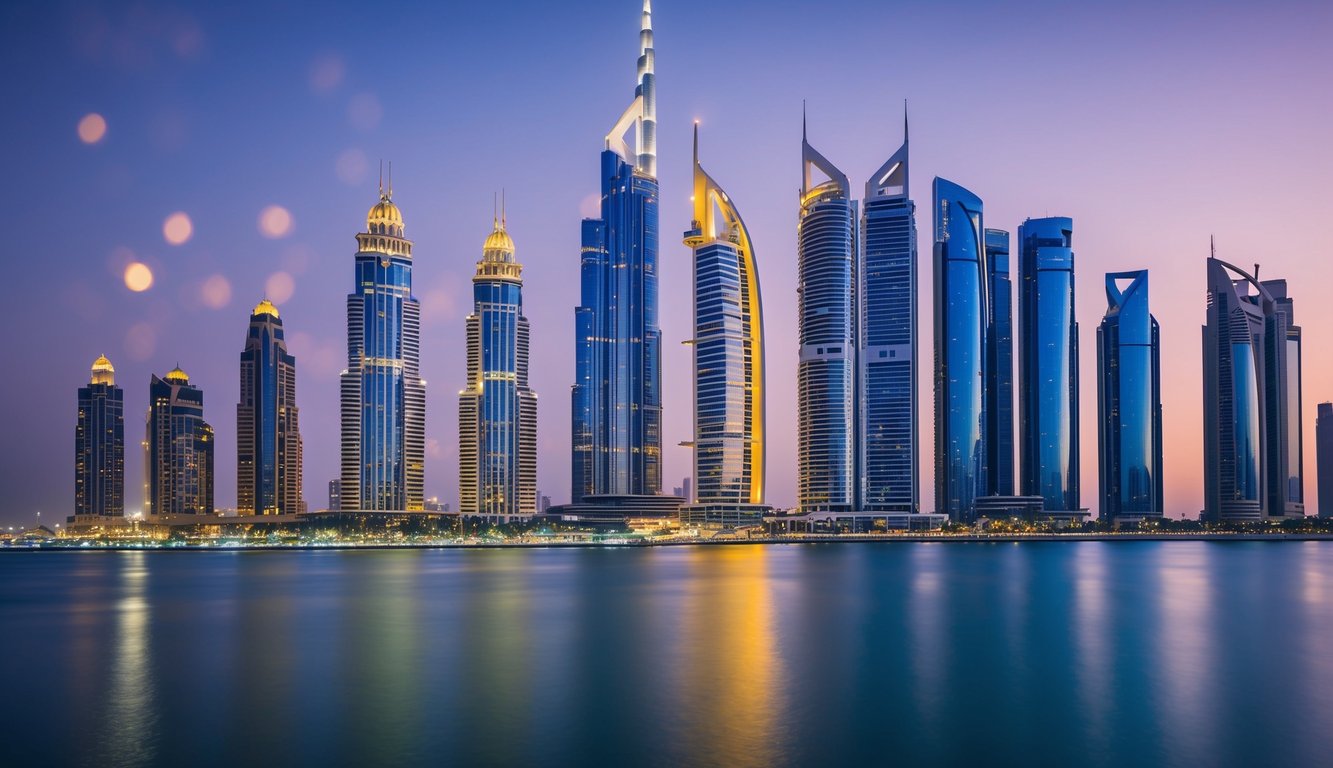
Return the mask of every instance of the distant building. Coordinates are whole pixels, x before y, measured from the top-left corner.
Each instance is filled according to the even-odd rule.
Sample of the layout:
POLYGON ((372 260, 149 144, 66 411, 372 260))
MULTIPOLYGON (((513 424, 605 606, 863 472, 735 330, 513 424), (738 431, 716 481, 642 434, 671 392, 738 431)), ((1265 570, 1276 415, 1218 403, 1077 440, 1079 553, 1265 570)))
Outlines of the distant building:
POLYGON ((240 401, 237 407, 237 491, 239 513, 244 515, 295 514, 305 511, 302 483, 303 446, 300 434, 296 401, 296 358, 287 352, 282 322, 276 307, 266 299, 255 307, 250 317, 244 349, 240 356, 240 401))
POLYGON ((693 484, 692 477, 685 477, 682 481, 681 490, 682 492, 678 495, 688 503, 693 500, 693 484))
POLYGON ((124 515, 124 405, 123 390, 114 384, 114 368, 106 356, 99 356, 92 364, 90 385, 78 389, 78 414, 75 433, 75 516, 89 515, 119 517, 124 515))
POLYGON ((1010 236, 1005 230, 987 228, 984 233, 986 264, 988 278, 987 329, 985 337, 985 365, 984 394, 987 496, 1010 496, 1014 493, 1016 447, 1015 443, 1014 386, 1013 296, 1010 261, 1010 236))
POLYGON ((540 495, 538 501, 538 512, 541 514, 546 514, 552 505, 550 495, 540 495))
POLYGON ((425 512, 447 513, 451 506, 447 503, 441 503, 437 497, 430 497, 424 501, 423 508, 425 512))
POLYGON ((1072 247, 1072 219, 1065 217, 1027 219, 1017 230, 1020 253, 1019 323, 1018 346, 1021 375, 1021 391, 1019 399, 1020 493, 1025 496, 1042 496, 1046 514, 1081 510, 1079 436, 1078 326, 1075 309, 1075 257, 1072 247))
POLYGON ((516 261, 514 245, 502 212, 484 243, 482 259, 477 262, 473 283, 473 311, 466 317, 467 381, 459 396, 459 513, 499 520, 536 514, 537 440, 537 396, 528 385, 530 325, 523 312, 521 264, 516 261))
POLYGON ((341 509, 342 489, 342 483, 340 479, 329 480, 328 487, 328 511, 338 511, 341 509))
POLYGON ((1317 464, 1317 489, 1319 501, 1319 518, 1333 518, 1333 403, 1320 403, 1317 408, 1316 434, 1317 464))
POLYGON ((151 515, 170 515, 189 514, 210 515, 214 513, 214 430, 204 419, 202 390, 190 384, 186 372, 177 367, 161 378, 152 376, 145 445, 146 486, 148 491, 146 512, 151 515))
POLYGON ((1156 319, 1150 314, 1148 271, 1107 273, 1105 287, 1109 307, 1097 331, 1100 517, 1109 521, 1162 516, 1164 512, 1162 474, 1162 412, 1160 392, 1160 331, 1156 319))

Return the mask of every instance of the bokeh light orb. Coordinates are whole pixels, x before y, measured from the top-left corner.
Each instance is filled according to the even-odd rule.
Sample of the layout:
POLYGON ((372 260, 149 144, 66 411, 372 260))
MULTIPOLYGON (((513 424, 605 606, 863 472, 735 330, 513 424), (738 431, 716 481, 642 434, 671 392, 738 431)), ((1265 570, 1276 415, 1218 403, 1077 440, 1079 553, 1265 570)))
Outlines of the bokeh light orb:
POLYGON ((150 267, 144 263, 135 261, 127 265, 123 274, 124 283, 128 289, 134 292, 142 292, 148 290, 154 282, 154 276, 150 267))
POLYGON ((289 211, 284 207, 277 205, 270 205, 262 210, 259 217, 259 230, 263 236, 272 239, 277 239, 287 236, 292 230, 293 220, 289 211))
POLYGON ((80 120, 77 127, 78 136, 83 143, 91 145, 98 143, 104 138, 107 130, 107 124, 105 118, 97 113, 89 113, 80 120))
POLYGON ((270 275, 265 284, 265 296, 274 303, 280 305, 289 300, 294 293, 295 287, 294 277, 286 272, 280 271, 270 275))
POLYGON ((232 291, 230 283, 227 278, 219 274, 215 274, 205 280, 200 289, 200 301, 206 306, 212 309, 221 309, 227 306, 230 300, 232 291))
POLYGON ((157 342, 157 333, 153 326, 145 322, 136 324, 128 330, 125 338, 124 347, 126 352, 132 360, 141 362, 149 359, 155 351, 157 342))
POLYGON ((347 185, 355 186, 361 183, 366 177, 369 167, 369 161, 364 152, 355 148, 349 148, 341 152, 336 159, 335 169, 340 180, 347 185))
POLYGON ((189 241, 193 233, 193 225, 191 219, 186 213, 178 211, 167 217, 163 224, 163 235, 167 243, 174 245, 181 245, 189 241))

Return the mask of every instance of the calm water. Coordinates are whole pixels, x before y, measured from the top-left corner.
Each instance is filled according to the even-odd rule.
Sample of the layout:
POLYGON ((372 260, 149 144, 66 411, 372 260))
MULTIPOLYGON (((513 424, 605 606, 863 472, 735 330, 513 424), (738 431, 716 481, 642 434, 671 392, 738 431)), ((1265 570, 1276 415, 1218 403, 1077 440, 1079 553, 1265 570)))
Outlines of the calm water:
POLYGON ((1333 765, 1333 543, 1101 543, 792 545, 599 550, 144 553, 0 553, 0 765, 240 765, 244 764, 836 765, 951 763, 1050 765, 1333 765))

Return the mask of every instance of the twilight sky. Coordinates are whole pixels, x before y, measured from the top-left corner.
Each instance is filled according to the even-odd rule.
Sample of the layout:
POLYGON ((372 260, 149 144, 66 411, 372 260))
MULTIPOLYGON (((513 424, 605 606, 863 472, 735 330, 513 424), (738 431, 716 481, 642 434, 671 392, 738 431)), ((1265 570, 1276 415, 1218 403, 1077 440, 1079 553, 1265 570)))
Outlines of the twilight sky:
MULTIPOLYGON (((533 330, 532 382, 540 397, 539 488, 558 503, 569 497, 568 423, 580 216, 595 214, 602 139, 633 95, 639 0, 451 2, 435 4, 337 4, 5 3, 0 10, 4 165, 11 374, 0 379, 6 440, 0 450, 0 524, 59 521, 72 512, 75 393, 99 352, 111 357, 126 393, 127 510, 141 508, 143 422, 149 377, 179 363, 204 390, 207 418, 217 428, 217 505, 234 506, 238 359, 249 311, 265 293, 279 303, 298 370, 307 500, 320 509, 338 465, 337 375, 345 365, 345 296, 352 287, 354 239, 375 199, 378 159, 393 160, 395 194, 415 246, 415 294, 423 302, 422 367, 428 385, 426 494, 457 505, 457 392, 464 383, 464 331, 473 267, 490 226, 493 192, 504 187, 533 330), (183 245, 168 244, 163 223, 176 211, 188 215, 193 233, 183 245), (134 260, 149 265, 155 280, 146 292, 129 291, 123 271, 134 260), (107 130, 95 144, 80 140, 79 122, 90 112, 104 116, 107 130)), ((1027 216, 1073 216, 1081 345, 1083 503, 1097 509, 1095 329, 1105 308, 1104 272, 1150 267, 1153 310, 1162 325, 1166 503, 1172 516, 1195 516, 1202 505, 1201 326, 1209 234, 1217 235, 1219 257, 1290 281, 1305 340, 1304 395, 1307 509, 1314 510, 1314 403, 1333 398, 1333 305, 1317 287, 1333 278, 1327 225, 1333 174, 1333 3, 1229 3, 881 2, 803 3, 656 0, 667 492, 690 472, 690 357, 690 259, 679 235, 689 224, 690 123, 700 118, 703 163, 738 204, 754 238, 764 294, 769 365, 769 503, 795 502, 795 244, 801 99, 808 99, 811 142, 852 178, 855 192, 900 142, 902 100, 912 104, 911 192, 918 205, 923 509, 932 509, 930 179, 939 174, 973 189, 986 203, 986 225, 1012 230, 1027 216)))

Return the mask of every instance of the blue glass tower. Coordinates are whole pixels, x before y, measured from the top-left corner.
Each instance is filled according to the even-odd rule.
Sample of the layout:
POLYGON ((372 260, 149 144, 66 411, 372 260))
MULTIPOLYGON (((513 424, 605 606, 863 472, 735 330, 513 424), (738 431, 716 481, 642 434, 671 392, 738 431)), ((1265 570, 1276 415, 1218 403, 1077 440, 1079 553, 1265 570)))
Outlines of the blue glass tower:
POLYGON ((467 317, 467 385, 459 395, 459 450, 460 514, 483 517, 500 522, 536 513, 536 431, 537 399, 528 382, 530 325, 523 313, 521 266, 516 260, 514 245, 501 214, 486 240, 473 279, 473 312, 467 317))
POLYGON ((858 340, 856 306, 857 203, 851 199, 848 178, 809 144, 803 123, 802 150, 802 183, 797 237, 799 349, 798 376, 798 504, 803 511, 854 511, 857 505, 857 434, 858 430, 856 372, 858 340), (811 171, 819 171, 828 179, 816 184, 811 171))
MULTIPOLYGON (((1289 297, 1286 279, 1261 281, 1261 285, 1272 299, 1272 311, 1267 314, 1265 352, 1266 356, 1265 375, 1265 449, 1270 469, 1266 474, 1269 516, 1304 517, 1302 375, 1302 330, 1295 322, 1293 300, 1289 297)), ((1250 297, 1250 301, 1261 302, 1260 297, 1250 297)))
POLYGON ((299 432, 298 412, 295 396, 295 357, 287 352, 282 322, 277 309, 269 300, 262 300, 250 315, 245 345, 240 357, 240 401, 237 407, 237 481, 238 509, 241 514, 294 514, 305 511, 302 489, 303 447, 299 432))
POLYGON ((635 98, 607 137, 601 157, 601 217, 582 222, 581 271, 581 303, 575 310, 576 380, 572 389, 572 459, 571 496, 576 503, 594 496, 656 495, 661 491, 661 338, 658 320, 658 183, 656 177, 656 142, 654 53, 649 2, 644 0, 635 98), (636 145, 632 150, 624 138, 631 130, 636 145))
POLYGON ((214 430, 204 420, 202 390, 190 384, 188 375, 177 366, 163 378, 152 376, 150 384, 150 398, 145 437, 146 511, 149 516, 176 515, 211 515, 214 511, 214 430))
POLYGON ((124 406, 123 390, 115 385, 113 364, 104 356, 99 356, 93 363, 89 385, 78 389, 78 414, 75 435, 75 515, 122 517, 124 513, 124 406))
POLYGON ((914 203, 909 196, 908 134, 905 116, 903 144, 867 182, 862 218, 862 258, 860 266, 860 313, 859 460, 862 476, 859 509, 875 512, 919 512, 919 492, 917 378, 917 238, 914 203))
POLYGON ((967 189, 939 177, 933 184, 934 231, 935 424, 936 510, 964 523, 975 520, 975 500, 988 491, 985 416, 985 352, 990 312, 982 201, 967 189))
POLYGON ((1099 482, 1102 519, 1131 520, 1162 516, 1164 510, 1162 476, 1162 417, 1160 393, 1160 334, 1157 320, 1150 314, 1148 274, 1146 270, 1106 274, 1107 310, 1097 332, 1099 439, 1099 482))
POLYGON ((368 213, 366 232, 357 234, 358 250, 355 257, 355 291, 347 296, 348 326, 348 369, 341 374, 341 506, 344 511, 420 511, 424 510, 425 386, 419 375, 420 338, 420 305, 412 294, 412 242, 405 239, 403 215, 393 202, 391 181, 387 192, 381 183, 380 200, 368 213))
POLYGON ((1022 384, 1019 413, 1020 427, 1020 491, 1024 496, 1042 496, 1047 514, 1080 511, 1078 396, 1078 325, 1075 319, 1075 261, 1072 246, 1072 219, 1065 216, 1026 220, 1017 230, 1020 251, 1019 350, 1022 384))
POLYGON ((1015 460, 1016 448, 1014 443, 1013 300, 1010 266, 1010 240, 1008 231, 987 228, 984 233, 988 276, 989 299, 985 354, 984 410, 985 414, 987 495, 1012 496, 1014 492, 1015 460))

